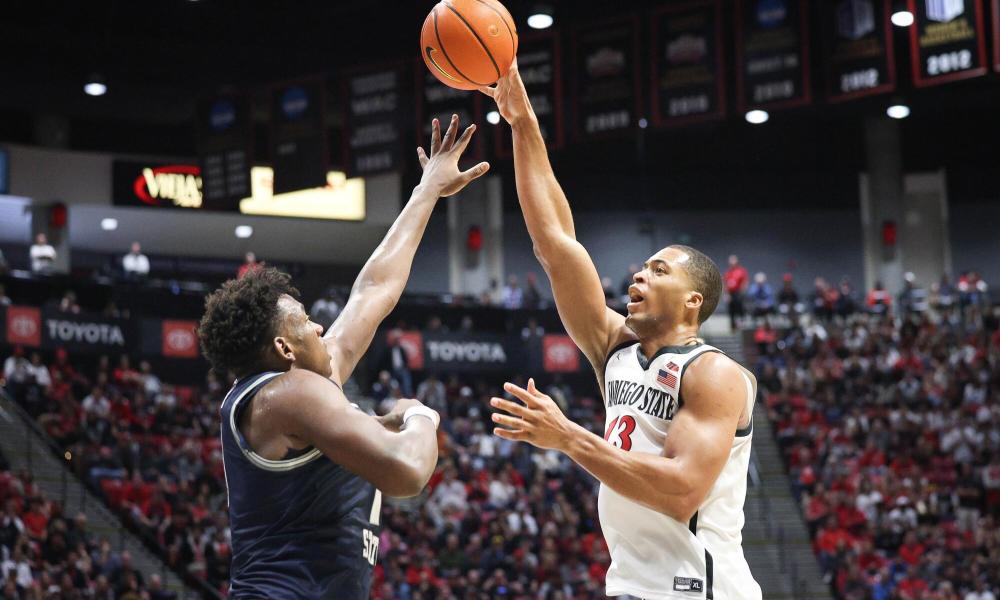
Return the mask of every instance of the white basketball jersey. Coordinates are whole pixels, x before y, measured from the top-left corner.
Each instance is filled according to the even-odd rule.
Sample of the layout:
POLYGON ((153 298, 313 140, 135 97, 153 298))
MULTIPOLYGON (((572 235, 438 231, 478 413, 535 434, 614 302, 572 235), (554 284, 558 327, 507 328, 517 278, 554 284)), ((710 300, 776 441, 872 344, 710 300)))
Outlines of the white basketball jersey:
MULTIPOLYGON (((612 561, 606 580, 606 592, 608 596, 629 595, 646 599, 761 600, 761 589, 752 576, 741 547, 747 474, 751 448, 752 426, 736 432, 728 460, 700 508, 689 523, 683 523, 624 497, 602 484, 599 493, 599 516, 612 561)), ((688 365, 704 353, 721 351, 706 344, 662 348, 646 362, 637 341, 612 350, 605 367, 606 440, 626 451, 661 455, 674 417, 682 408, 681 381, 688 365)), ((750 377, 743 373, 747 389, 747 411, 752 411, 755 393, 750 377)))

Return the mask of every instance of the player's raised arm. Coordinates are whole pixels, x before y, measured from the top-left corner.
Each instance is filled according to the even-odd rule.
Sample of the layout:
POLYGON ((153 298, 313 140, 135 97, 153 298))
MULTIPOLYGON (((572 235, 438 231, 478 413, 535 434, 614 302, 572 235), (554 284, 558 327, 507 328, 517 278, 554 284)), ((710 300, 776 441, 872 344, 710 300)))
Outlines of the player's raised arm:
POLYGON ((520 204, 535 253, 551 281, 554 296, 561 319, 570 335, 599 372, 610 347, 617 343, 624 326, 624 317, 607 308, 599 276, 591 258, 582 245, 576 240, 574 223, 568 201, 553 172, 539 125, 515 63, 506 76, 502 77, 494 88, 482 87, 481 91, 495 99, 500 115, 511 125, 514 151, 516 186, 520 204))
POLYGON ((439 419, 435 412, 415 400, 399 400, 392 412, 381 420, 366 414, 349 404, 340 388, 321 376, 303 369, 292 369, 268 392, 274 396, 270 402, 268 418, 283 432, 318 449, 329 459, 363 478, 387 495, 397 497, 412 497, 421 492, 435 469, 438 455, 436 429, 439 419), (385 427, 385 419, 397 421, 399 427, 385 427))
POLYGON ((466 172, 459 171, 458 162, 475 130, 475 125, 470 125, 456 141, 459 124, 457 116, 453 116, 447 132, 442 140, 438 120, 433 121, 431 147, 429 156, 420 147, 418 155, 424 173, 407 204, 359 274, 345 308, 324 336, 333 364, 333 378, 340 383, 348 378, 369 346, 377 328, 396 305, 406 285, 415 253, 437 200, 458 193, 471 181, 485 174, 489 168, 488 163, 481 163, 466 172))

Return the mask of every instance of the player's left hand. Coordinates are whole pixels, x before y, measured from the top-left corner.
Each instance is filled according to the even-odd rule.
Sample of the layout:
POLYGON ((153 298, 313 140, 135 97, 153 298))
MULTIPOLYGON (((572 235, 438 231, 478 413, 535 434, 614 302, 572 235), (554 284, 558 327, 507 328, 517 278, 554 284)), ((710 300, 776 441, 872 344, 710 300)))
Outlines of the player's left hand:
POLYGON ((494 428, 494 434, 502 438, 517 441, 525 441, 539 448, 561 450, 569 439, 572 429, 572 423, 566 417, 552 398, 538 391, 533 379, 529 379, 527 390, 508 382, 503 386, 506 391, 522 401, 524 405, 495 397, 491 399, 491 407, 509 414, 493 413, 492 418, 495 423, 504 427, 494 428))
POLYGON ((417 149, 418 158, 423 170, 421 184, 433 187, 441 198, 456 194, 472 181, 488 172, 490 165, 485 161, 464 172, 459 170, 458 164, 476 129, 474 124, 468 126, 460 137, 458 137, 459 120, 457 115, 453 115, 444 137, 441 137, 440 123, 437 118, 432 121, 432 137, 429 157, 422 147, 417 149))

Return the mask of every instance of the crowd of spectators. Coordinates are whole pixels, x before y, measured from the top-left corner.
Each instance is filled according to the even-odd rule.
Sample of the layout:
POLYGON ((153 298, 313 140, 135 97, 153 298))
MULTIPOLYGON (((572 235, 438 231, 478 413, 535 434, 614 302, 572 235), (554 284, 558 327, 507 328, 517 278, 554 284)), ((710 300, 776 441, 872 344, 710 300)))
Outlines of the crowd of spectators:
POLYGON ((896 318, 885 312, 857 314, 829 322, 807 316, 801 325, 781 333, 769 328, 757 338, 760 355, 755 371, 797 495, 813 537, 814 548, 826 576, 840 598, 847 600, 994 600, 1000 592, 1000 405, 1000 338, 995 317, 980 314, 972 320, 955 315, 960 312, 931 310, 905 310, 896 318))
POLYGON ((44 363, 39 352, 31 352, 30 360, 19 347, 4 363, 4 387, 59 446, 69 451, 79 477, 102 496, 136 532, 161 551, 168 563, 178 571, 208 582, 212 587, 223 591, 227 582, 230 555, 228 520, 219 434, 218 401, 226 393, 217 377, 210 373, 200 388, 174 386, 162 382, 145 360, 136 368, 125 354, 114 362, 102 355, 93 368, 83 368, 64 351, 56 351, 50 362, 44 363))
POLYGON ((156 573, 146 577, 134 567, 129 552, 116 552, 108 538, 95 536, 89 529, 87 517, 82 513, 71 517, 63 513, 61 505, 41 494, 29 473, 13 474, 0 455, 0 573, 0 600, 40 600, 47 599, 78 600, 89 599, 112 600, 172 600, 177 596, 164 588, 162 578, 156 573))

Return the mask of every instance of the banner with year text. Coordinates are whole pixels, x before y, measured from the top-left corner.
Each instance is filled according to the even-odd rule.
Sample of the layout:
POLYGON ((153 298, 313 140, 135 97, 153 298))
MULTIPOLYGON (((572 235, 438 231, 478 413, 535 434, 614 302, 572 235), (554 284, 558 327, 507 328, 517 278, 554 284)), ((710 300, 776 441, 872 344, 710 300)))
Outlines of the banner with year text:
MULTIPOLYGON (((518 68, 539 123, 543 138, 549 150, 558 150, 564 146, 564 134, 561 41, 558 33, 542 33, 520 36, 517 61, 518 68)), ((497 129, 495 155, 502 157, 508 157, 512 155, 511 141, 509 127, 502 123, 497 129)), ((490 110, 495 110, 492 99, 486 98, 490 110)))
POLYGON ((913 60, 913 72, 914 86, 923 87, 984 75, 988 69, 985 41, 984 12, 983 2, 979 0, 909 0, 910 9, 916 20, 910 31, 910 37, 913 60))
POLYGON ((865 96, 891 92, 896 88, 896 74, 891 21, 891 0, 840 0, 825 4, 822 16, 824 29, 827 99, 833 103, 865 96))
POLYGON ((736 0, 737 97, 741 113, 751 109, 787 108, 807 104, 811 101, 811 81, 809 63, 808 1, 804 0, 736 0))
POLYGON ((651 24, 651 35, 653 51, 652 63, 652 123, 658 126, 679 124, 706 119, 721 118, 725 112, 725 88, 722 28, 723 13, 721 0, 712 0, 684 5, 668 5, 653 13, 651 24))
POLYGON ((637 17, 604 21, 577 29, 573 38, 574 46, 572 70, 573 85, 574 133, 577 139, 594 139, 624 132, 637 126, 638 120, 640 96, 638 26, 637 17))

